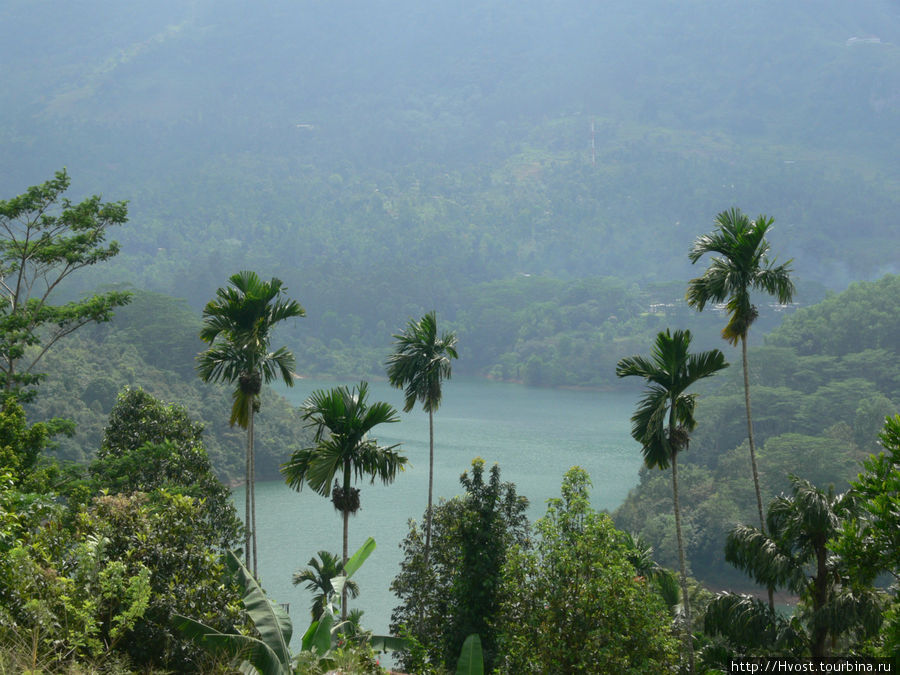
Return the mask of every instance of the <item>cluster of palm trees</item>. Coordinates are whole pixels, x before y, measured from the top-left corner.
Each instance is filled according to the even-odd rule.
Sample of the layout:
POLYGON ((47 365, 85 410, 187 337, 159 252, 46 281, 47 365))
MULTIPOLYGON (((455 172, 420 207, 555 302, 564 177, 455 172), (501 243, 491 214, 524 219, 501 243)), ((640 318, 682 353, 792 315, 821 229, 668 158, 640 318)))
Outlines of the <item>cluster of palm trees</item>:
MULTIPOLYGON (((277 277, 266 283, 251 271, 233 275, 204 310, 201 336, 211 347, 199 356, 198 370, 202 380, 235 384, 230 422, 247 430, 245 531, 245 557, 254 576, 257 572, 254 482, 253 423, 262 384, 278 380, 293 386, 294 357, 285 347, 270 352, 270 335, 276 323, 305 314, 298 302, 283 297, 284 286, 277 277)), ((368 403, 368 384, 363 382, 351 388, 344 386, 314 392, 302 405, 302 416, 315 431, 313 445, 295 451, 282 470, 288 484, 300 491, 304 485, 330 499, 343 518, 343 553, 341 563, 330 559, 334 573, 348 560, 348 520, 359 507, 359 492, 352 480, 367 477, 390 484, 408 461, 395 446, 382 447, 369 435, 378 424, 399 422, 398 412, 386 402, 368 403)), ((632 419, 632 436, 640 442, 646 467, 672 470, 673 499, 685 625, 685 648, 692 673, 691 616, 679 503, 677 457, 689 444, 690 433, 696 426, 694 415, 696 395, 687 392, 697 381, 711 376, 728 366, 720 349, 690 354, 691 332, 666 330, 658 335, 649 358, 635 356, 622 359, 615 370, 619 377, 638 376, 645 379, 648 387, 632 419)), ((766 292, 782 303, 790 302, 794 293, 789 263, 778 265, 769 260, 766 236, 774 220, 762 215, 753 222, 737 208, 718 214, 715 232, 697 238, 688 256, 695 263, 708 253, 717 254, 704 274, 688 283, 687 302, 701 312, 709 304, 725 302, 729 320, 721 336, 733 345, 741 344, 749 447, 762 536, 766 535, 752 427, 746 336, 758 313, 751 299, 751 292, 766 292)), ((388 378, 393 386, 403 389, 407 413, 419 401, 429 416, 429 471, 424 558, 427 564, 431 540, 431 516, 433 504, 434 413, 440 406, 443 380, 451 377, 451 359, 457 358, 455 334, 438 332, 435 312, 430 312, 395 336, 395 349, 386 362, 388 378)), ((342 616, 346 619, 348 586, 343 587, 342 616)), ((321 573, 294 579, 314 583, 321 573)))
MULTIPOLYGON (((641 445, 646 467, 672 470, 673 503, 676 529, 684 621, 683 639, 690 672, 694 672, 691 617, 678 491, 677 455, 688 447, 690 434, 697 424, 694 415, 696 395, 686 393, 693 384, 728 367, 723 353, 716 349, 692 355, 689 351, 691 331, 667 331, 658 334, 650 358, 635 356, 620 360, 615 371, 619 377, 638 376, 647 380, 646 392, 632 418, 632 435, 641 445)), ((774 295, 780 303, 790 302, 795 289, 790 279, 790 262, 780 265, 768 259, 769 245, 765 237, 774 220, 763 215, 752 221, 737 208, 718 214, 715 222, 717 230, 696 239, 688 256, 693 264, 709 253, 715 254, 705 274, 689 282, 686 297, 689 305, 701 311, 709 304, 725 302, 729 320, 721 335, 732 345, 741 344, 747 424, 753 479, 758 505, 761 532, 765 535, 766 525, 763 514, 752 425, 746 339, 750 327, 759 314, 750 297, 753 291, 774 295)), ((774 611, 772 584, 769 584, 769 606, 774 611)))
MULTIPOLYGON (((247 430, 245 481, 245 558, 249 571, 257 577, 257 546, 255 512, 254 414, 259 411, 261 386, 279 380, 293 387, 295 358, 285 347, 270 351, 271 334, 276 324, 287 319, 306 315, 300 303, 283 296, 286 289, 279 278, 263 281, 254 272, 244 271, 231 276, 228 282, 204 308, 201 338, 211 346, 198 357, 198 373, 203 381, 235 384, 230 423, 247 430)), ((383 447, 369 434, 377 425, 399 421, 398 412, 386 402, 368 403, 368 382, 350 388, 345 386, 313 392, 302 405, 302 417, 314 430, 313 445, 295 451, 281 470, 288 484, 299 491, 305 485, 330 500, 343 517, 343 551, 340 563, 319 552, 326 569, 315 570, 321 580, 326 572, 335 576, 347 563, 349 555, 348 531, 349 517, 360 508, 359 489, 353 486, 353 479, 368 477, 390 485, 408 461, 398 450, 398 445, 383 447)), ((393 386, 405 389, 405 411, 410 411, 419 400, 429 415, 430 436, 426 560, 431 531, 434 449, 433 414, 440 406, 442 381, 451 377, 450 359, 457 358, 455 334, 438 334, 435 312, 431 312, 418 321, 410 321, 405 331, 394 336, 397 348, 387 361, 388 377, 393 386)), ((342 618, 347 618, 347 593, 353 594, 353 585, 345 584, 342 599, 342 618)), ((296 577, 294 582, 312 581, 314 577, 296 577)))

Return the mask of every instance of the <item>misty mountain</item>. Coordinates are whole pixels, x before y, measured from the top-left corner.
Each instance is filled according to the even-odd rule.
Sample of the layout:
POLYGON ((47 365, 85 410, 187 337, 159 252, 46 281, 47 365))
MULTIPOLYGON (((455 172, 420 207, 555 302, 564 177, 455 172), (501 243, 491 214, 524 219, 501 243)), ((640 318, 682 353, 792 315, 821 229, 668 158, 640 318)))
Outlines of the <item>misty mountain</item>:
POLYGON ((122 255, 82 285, 125 281, 203 304, 234 270, 249 268, 282 277, 310 314, 295 338, 382 345, 407 317, 433 307, 453 321, 481 285, 528 275, 568 280, 614 276, 639 285, 690 278, 686 249, 720 211, 733 206, 776 217, 773 244, 780 259, 793 258, 798 277, 837 289, 896 269, 900 170, 900 3, 883 0, 803 2, 615 1, 601 3, 488 0, 445 3, 274 0, 260 3, 202 0, 129 5, 103 0, 78 2, 10 0, 0 7, 0 196, 11 197, 67 165, 75 194, 101 192, 108 199, 130 199, 131 224, 121 232, 122 255), (338 320, 318 321, 330 311, 338 320))

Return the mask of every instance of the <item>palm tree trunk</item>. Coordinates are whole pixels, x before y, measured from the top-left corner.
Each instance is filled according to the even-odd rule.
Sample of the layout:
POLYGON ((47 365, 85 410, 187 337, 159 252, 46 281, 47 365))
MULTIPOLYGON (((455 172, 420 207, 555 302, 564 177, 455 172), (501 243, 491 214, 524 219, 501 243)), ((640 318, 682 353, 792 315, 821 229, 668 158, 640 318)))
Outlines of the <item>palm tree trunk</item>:
MULTIPOLYGON (((764 536, 766 532, 756 456, 755 440, 753 430, 751 410, 749 379, 749 365, 747 351, 746 332, 741 338, 743 374, 746 412, 748 433, 748 439, 753 479, 760 523, 760 530, 764 536)), ((774 589, 770 586, 767 590, 770 610, 774 613, 774 589)))
POLYGON ((424 562, 426 569, 429 562, 430 547, 431 543, 432 519, 433 491, 433 483, 434 445, 433 420, 433 411, 429 410, 429 439, 430 443, 428 493, 428 497, 426 515, 426 536, 424 552, 424 562))
POLYGON ((824 543, 818 542, 815 547, 817 566, 817 574, 813 581, 813 616, 811 642, 811 656, 815 658, 823 658, 828 656, 827 642, 828 632, 828 627, 822 615, 822 610, 827 601, 828 589, 827 550, 824 543))
POLYGON ((252 573, 254 578, 258 579, 257 557, 257 533, 256 520, 255 497, 255 458, 254 435, 254 414, 253 403, 251 400, 248 430, 249 442, 250 482, 250 500, 252 536, 252 573))
POLYGON ((245 457, 245 517, 244 521, 245 531, 245 545, 244 549, 245 565, 251 570, 251 559, 252 561, 251 542, 252 529, 251 522, 251 480, 252 474, 251 470, 252 446, 251 442, 252 436, 248 428, 247 443, 245 457))
MULTIPOLYGON (((345 571, 348 560, 349 548, 348 532, 349 518, 350 513, 348 507, 349 502, 345 502, 343 512, 343 555, 342 560, 345 571)), ((351 464, 348 458, 344 463, 343 487, 345 500, 349 500, 349 496, 351 487, 351 464)), ((342 621, 346 620, 348 612, 347 603, 347 584, 345 583, 342 590, 341 605, 341 617, 342 621)))
POLYGON ((674 509, 681 583, 685 621, 685 626, 683 640, 689 663, 689 671, 692 675, 695 671, 692 631, 692 623, 687 581, 686 567, 682 532, 679 499, 677 465, 677 454, 672 455, 672 476, 674 509))

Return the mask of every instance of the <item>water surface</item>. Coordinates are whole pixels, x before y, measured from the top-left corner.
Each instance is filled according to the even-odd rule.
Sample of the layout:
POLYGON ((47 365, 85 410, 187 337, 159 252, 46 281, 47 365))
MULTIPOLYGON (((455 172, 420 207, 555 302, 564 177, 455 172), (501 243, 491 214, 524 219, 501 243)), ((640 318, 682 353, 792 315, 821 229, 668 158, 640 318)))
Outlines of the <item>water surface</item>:
MULTIPOLYGON (((542 389, 461 377, 444 383, 442 404, 435 416, 435 500, 460 494, 459 476, 479 456, 489 465, 499 463, 502 480, 515 482, 519 494, 530 499, 529 517, 533 520, 544 513, 546 499, 558 495, 562 475, 573 465, 581 465, 593 477, 592 501, 596 509, 616 509, 636 482, 641 459, 637 444, 629 437, 630 419, 636 400, 635 394, 542 389)), ((401 555, 399 545, 408 530, 408 518, 421 519, 427 500, 428 458, 428 416, 418 408, 410 413, 402 413, 403 397, 400 391, 378 382, 370 384, 369 401, 390 401, 400 412, 401 422, 378 427, 373 434, 382 445, 400 443, 411 464, 391 486, 360 484, 362 509, 350 521, 349 532, 351 553, 372 535, 378 547, 355 577, 362 593, 352 606, 365 609, 364 626, 379 633, 386 632, 395 599, 387 587, 399 569, 401 555)), ((260 574, 265 589, 279 602, 288 603, 295 626, 294 646, 308 625, 311 593, 291 584, 291 576, 321 549, 341 553, 342 520, 329 501, 308 489, 296 493, 280 481, 257 484, 257 518, 260 574)), ((282 392, 297 406, 315 389, 353 383, 306 379, 282 392)), ((234 492, 239 514, 243 515, 243 489, 234 492)))

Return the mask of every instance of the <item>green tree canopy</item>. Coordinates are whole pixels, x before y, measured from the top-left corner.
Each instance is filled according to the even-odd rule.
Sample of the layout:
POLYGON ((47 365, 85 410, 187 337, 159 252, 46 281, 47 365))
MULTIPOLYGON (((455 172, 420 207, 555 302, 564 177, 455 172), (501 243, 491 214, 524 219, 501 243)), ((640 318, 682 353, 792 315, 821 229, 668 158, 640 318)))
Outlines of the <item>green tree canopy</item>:
POLYGON ((560 497, 549 500, 546 516, 535 524, 536 539, 532 550, 514 547, 504 567, 498 626, 501 626, 499 672, 514 674, 570 673, 579 672, 628 673, 668 672, 677 665, 677 640, 673 637, 668 613, 653 584, 640 575, 630 561, 635 552, 626 536, 614 528, 610 518, 590 508, 590 479, 584 470, 574 466, 564 477, 560 497))
POLYGON ((463 473, 459 479, 465 493, 434 507, 433 547, 427 561, 424 554, 424 534, 412 519, 409 533, 401 545, 404 555, 400 572, 391 584, 391 589, 401 602, 391 614, 391 631, 398 634, 403 628, 423 646, 423 653, 405 652, 402 657, 403 666, 412 673, 428 668, 452 668, 468 635, 478 633, 481 639, 486 670, 497 664, 498 655, 496 618, 499 610, 502 569, 508 552, 514 544, 525 546, 528 540, 527 499, 518 495, 514 483, 501 481, 499 465, 494 464, 486 477, 484 459, 473 460, 470 472, 463 473))
POLYGON ((45 376, 34 369, 49 349, 60 339, 88 323, 110 321, 114 308, 128 303, 129 293, 112 291, 58 305, 51 302, 65 280, 78 270, 109 259, 119 253, 117 242, 105 243, 108 228, 127 222, 126 202, 102 202, 100 196, 92 196, 77 204, 62 196, 71 183, 66 171, 56 172, 54 179, 30 188, 23 194, 8 200, 0 200, 0 382, 5 393, 20 391, 20 396, 33 397, 35 385, 45 376))
POLYGON ((96 461, 91 464, 90 471, 98 485, 112 493, 149 492, 164 487, 197 498, 209 534, 224 549, 235 545, 242 529, 234 508, 230 492, 218 479, 213 471, 202 438, 203 426, 191 421, 184 408, 171 404, 165 404, 141 389, 126 388, 118 397, 110 416, 96 461))

